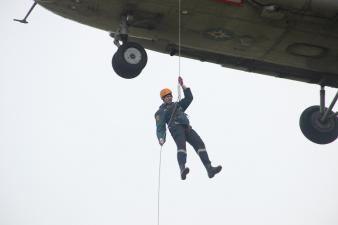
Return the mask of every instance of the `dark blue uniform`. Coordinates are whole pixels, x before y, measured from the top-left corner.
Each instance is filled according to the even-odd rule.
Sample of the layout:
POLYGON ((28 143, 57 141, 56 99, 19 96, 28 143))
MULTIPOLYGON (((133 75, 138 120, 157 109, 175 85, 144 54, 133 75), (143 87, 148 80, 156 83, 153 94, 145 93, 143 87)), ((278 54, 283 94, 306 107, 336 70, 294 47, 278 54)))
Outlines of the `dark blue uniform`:
POLYGON ((168 126, 168 128, 177 146, 177 156, 179 165, 181 169, 184 168, 186 161, 186 141, 191 144, 200 157, 204 165, 206 166, 211 164, 206 151, 204 143, 198 134, 192 128, 190 124, 189 120, 185 111, 192 102, 193 98, 190 88, 186 88, 184 91, 184 98, 178 102, 173 102, 169 104, 163 103, 155 114, 156 124, 157 129, 156 130, 157 136, 160 141, 161 137, 164 141, 166 138, 166 123, 168 126))

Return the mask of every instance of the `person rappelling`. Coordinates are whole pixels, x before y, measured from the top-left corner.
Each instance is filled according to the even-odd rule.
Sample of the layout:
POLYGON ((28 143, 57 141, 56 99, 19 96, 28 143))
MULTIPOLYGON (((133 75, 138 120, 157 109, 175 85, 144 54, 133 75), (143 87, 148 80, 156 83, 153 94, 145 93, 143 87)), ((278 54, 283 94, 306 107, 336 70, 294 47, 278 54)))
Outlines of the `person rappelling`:
POLYGON ((165 88, 160 91, 160 96, 163 102, 163 103, 155 114, 156 124, 156 130, 158 141, 162 147, 166 140, 166 124, 177 146, 177 158, 180 170, 181 178, 184 181, 189 172, 189 168, 185 166, 187 157, 186 142, 188 142, 194 149, 200 158, 207 171, 208 177, 211 178, 222 170, 222 166, 213 167, 209 159, 204 143, 198 134, 191 126, 185 110, 189 107, 193 99, 191 89, 185 86, 181 77, 177 78, 181 88, 182 87, 184 94, 184 98, 175 102, 172 101, 172 90, 165 88))

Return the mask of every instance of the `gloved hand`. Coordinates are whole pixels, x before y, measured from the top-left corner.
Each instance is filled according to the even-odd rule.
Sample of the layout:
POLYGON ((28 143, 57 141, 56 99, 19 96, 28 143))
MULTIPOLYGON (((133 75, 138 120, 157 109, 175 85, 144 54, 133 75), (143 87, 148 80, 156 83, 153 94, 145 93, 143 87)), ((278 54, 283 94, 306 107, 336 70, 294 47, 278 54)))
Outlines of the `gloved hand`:
POLYGON ((184 85, 183 80, 181 76, 179 76, 178 78, 178 82, 182 87, 184 85))
POLYGON ((166 141, 162 138, 159 139, 159 144, 162 146, 165 142, 166 141))

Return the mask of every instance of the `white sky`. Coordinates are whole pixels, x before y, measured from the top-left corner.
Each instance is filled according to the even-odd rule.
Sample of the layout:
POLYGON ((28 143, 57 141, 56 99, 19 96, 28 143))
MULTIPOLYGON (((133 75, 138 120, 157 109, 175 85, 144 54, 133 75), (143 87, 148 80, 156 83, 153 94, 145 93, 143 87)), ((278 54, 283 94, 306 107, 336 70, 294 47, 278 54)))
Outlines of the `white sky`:
MULTIPOLYGON (((31 1, 14 0, 1 3, 0 68, 0 225, 105 225, 112 224, 127 225, 144 224, 151 225, 157 223, 157 194, 159 147, 156 139, 154 114, 160 104, 159 91, 164 87, 172 88, 176 93, 176 83, 178 72, 178 58, 148 51, 148 64, 140 76, 132 80, 124 80, 115 75, 111 66, 111 57, 117 49, 106 32, 81 25, 57 16, 38 6, 29 19, 30 23, 26 25, 12 22, 12 18, 22 18, 30 7, 31 1)), ((162 160, 161 225, 272 225, 338 225, 338 142, 323 146, 311 143, 302 134, 299 128, 299 116, 306 107, 319 104, 319 86, 227 69, 216 65, 182 58, 182 76, 194 95, 194 101, 187 111, 193 127, 203 138, 213 164, 223 164, 223 171, 213 179, 208 178, 204 168, 192 148, 188 147, 188 165, 191 170, 186 181, 180 181, 176 155, 176 147, 170 135, 163 149, 162 160)), ((327 88, 328 102, 333 98, 336 90, 327 88)))

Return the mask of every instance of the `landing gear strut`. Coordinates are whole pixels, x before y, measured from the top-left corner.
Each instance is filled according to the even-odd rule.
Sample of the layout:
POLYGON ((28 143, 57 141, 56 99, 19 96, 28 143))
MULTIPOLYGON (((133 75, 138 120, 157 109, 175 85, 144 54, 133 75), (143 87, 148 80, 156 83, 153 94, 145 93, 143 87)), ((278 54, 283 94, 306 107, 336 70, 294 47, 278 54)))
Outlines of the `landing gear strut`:
POLYGON ((117 52, 114 55, 112 59, 112 65, 115 72, 121 77, 127 79, 131 79, 137 77, 141 72, 147 63, 147 54, 144 48, 140 44, 133 42, 128 42, 128 21, 132 20, 132 15, 126 15, 128 16, 123 16, 120 25, 119 30, 115 33, 110 34, 114 39, 114 43, 118 48, 117 52), (119 43, 122 42, 122 45, 119 43))
POLYGON ((335 113, 332 111, 334 106, 338 99, 338 91, 337 93, 329 107, 330 108, 325 108, 325 91, 324 86, 321 86, 320 97, 320 105, 310 107, 304 110, 300 118, 300 128, 305 137, 311 141, 317 144, 327 144, 332 142, 336 140, 338 136, 338 112, 335 113))

